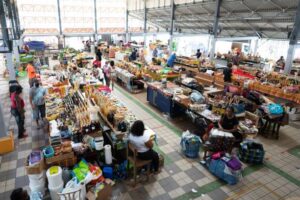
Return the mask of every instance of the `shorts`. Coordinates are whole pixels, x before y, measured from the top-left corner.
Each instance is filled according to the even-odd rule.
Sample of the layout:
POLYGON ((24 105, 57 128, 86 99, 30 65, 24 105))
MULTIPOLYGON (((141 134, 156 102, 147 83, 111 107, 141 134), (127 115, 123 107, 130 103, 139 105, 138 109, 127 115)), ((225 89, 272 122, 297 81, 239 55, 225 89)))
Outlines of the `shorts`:
POLYGON ((42 119, 45 118, 46 110, 45 104, 41 105, 34 106, 36 107, 33 109, 33 119, 36 120, 40 119, 41 116, 42 119))

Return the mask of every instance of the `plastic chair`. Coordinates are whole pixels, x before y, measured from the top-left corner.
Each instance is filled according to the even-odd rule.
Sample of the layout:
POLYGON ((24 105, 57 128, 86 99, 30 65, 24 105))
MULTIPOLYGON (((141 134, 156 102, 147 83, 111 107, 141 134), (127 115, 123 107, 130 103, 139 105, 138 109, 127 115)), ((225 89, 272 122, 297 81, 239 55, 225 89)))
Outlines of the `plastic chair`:
POLYGON ((128 155, 128 159, 133 165, 134 171, 134 186, 136 185, 137 181, 137 169, 143 167, 143 166, 147 166, 147 182, 149 179, 151 163, 153 161, 149 160, 142 160, 137 158, 137 151, 133 145, 129 143, 128 146, 128 150, 132 152, 132 155, 128 155))
POLYGON ((71 192, 61 193, 57 193, 59 197, 60 200, 81 200, 81 189, 79 188, 80 189, 71 192))

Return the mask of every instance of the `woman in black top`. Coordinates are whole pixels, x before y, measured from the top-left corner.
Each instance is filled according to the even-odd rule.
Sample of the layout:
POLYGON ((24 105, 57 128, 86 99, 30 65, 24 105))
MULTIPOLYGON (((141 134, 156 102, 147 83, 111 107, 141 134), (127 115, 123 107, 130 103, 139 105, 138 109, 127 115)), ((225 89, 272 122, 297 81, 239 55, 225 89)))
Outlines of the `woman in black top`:
POLYGON ((239 133, 237 128, 239 123, 236 117, 235 116, 233 107, 229 106, 226 109, 225 113, 221 118, 221 119, 218 124, 219 125, 219 129, 225 132, 229 132, 232 133, 236 140, 236 144, 234 145, 239 145, 239 143, 243 141, 243 136, 239 133))
POLYGON ((232 70, 232 63, 228 63, 227 66, 228 67, 223 70, 224 79, 224 82, 231 82, 232 70))

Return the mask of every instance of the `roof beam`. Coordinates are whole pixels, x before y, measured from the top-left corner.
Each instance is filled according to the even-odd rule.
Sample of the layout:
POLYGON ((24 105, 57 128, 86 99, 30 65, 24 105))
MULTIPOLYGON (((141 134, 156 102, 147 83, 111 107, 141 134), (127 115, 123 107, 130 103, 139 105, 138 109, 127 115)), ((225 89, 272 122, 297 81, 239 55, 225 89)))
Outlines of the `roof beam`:
MULTIPOLYGON (((253 29, 248 27, 240 27, 234 26, 236 27, 222 27, 222 30, 235 30, 248 31, 252 31, 253 33, 253 29)), ((276 28, 270 27, 272 28, 266 27, 262 28, 257 29, 257 31, 271 31, 269 32, 280 30, 280 32, 286 32, 286 28, 276 28)), ((206 30, 210 27, 206 26, 177 26, 177 28, 186 29, 206 29, 206 30)))

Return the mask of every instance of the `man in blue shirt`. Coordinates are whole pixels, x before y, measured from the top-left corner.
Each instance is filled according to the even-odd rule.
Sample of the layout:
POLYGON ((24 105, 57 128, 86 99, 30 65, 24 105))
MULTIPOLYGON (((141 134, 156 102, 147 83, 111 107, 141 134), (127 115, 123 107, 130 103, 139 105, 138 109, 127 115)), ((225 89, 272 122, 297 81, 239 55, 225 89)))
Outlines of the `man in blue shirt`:
POLYGON ((174 51, 174 54, 173 52, 167 60, 167 66, 170 67, 174 67, 174 63, 176 59, 176 54, 174 51))

